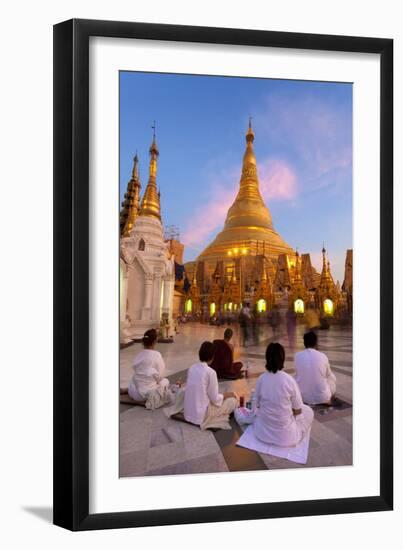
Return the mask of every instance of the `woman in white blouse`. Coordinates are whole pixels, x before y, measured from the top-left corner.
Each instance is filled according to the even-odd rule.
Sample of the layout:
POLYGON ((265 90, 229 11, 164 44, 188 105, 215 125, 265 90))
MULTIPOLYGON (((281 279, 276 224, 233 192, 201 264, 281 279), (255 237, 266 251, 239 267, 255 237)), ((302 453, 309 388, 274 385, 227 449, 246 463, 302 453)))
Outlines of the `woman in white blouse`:
POLYGON ((266 366, 267 372, 260 376, 256 385, 256 393, 257 415, 253 425, 256 437, 264 442, 284 447, 296 446, 302 439, 311 426, 313 419, 313 412, 311 408, 303 404, 300 391, 294 378, 283 371, 285 356, 284 348, 278 343, 271 343, 266 349, 266 366))
MULTIPOLYGON (((164 378, 165 370, 165 364, 160 352, 154 349, 157 339, 157 332, 154 328, 146 331, 142 339, 144 348, 141 352, 136 355, 133 362, 133 375, 128 388, 128 393, 131 398, 136 401, 146 401, 152 393, 158 392, 162 396, 168 393, 169 379, 164 378)), ((171 402, 171 395, 162 401, 171 402)))
POLYGON ((200 426, 203 429, 214 427, 225 429, 232 429, 228 423, 229 415, 235 408, 237 404, 236 394, 233 392, 228 392, 220 393, 216 373, 210 366, 214 356, 214 346, 212 342, 203 342, 199 351, 199 362, 191 366, 188 371, 184 399, 184 416, 187 421, 200 426))

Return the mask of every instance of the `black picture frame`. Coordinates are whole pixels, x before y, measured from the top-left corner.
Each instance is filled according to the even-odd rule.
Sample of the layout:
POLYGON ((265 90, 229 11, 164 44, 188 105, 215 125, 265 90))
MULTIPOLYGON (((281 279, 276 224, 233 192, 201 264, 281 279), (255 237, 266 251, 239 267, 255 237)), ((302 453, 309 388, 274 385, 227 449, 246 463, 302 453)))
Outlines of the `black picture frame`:
POLYGON ((393 39, 320 35, 222 28, 215 28, 74 19, 54 25, 54 524, 73 530, 83 530, 194 523, 391 510, 393 506, 393 39), (380 208, 381 222, 380 293, 380 494, 362 497, 172 509, 94 514, 89 513, 89 225, 89 39, 94 36, 251 46, 368 53, 380 54, 380 109, 380 208))

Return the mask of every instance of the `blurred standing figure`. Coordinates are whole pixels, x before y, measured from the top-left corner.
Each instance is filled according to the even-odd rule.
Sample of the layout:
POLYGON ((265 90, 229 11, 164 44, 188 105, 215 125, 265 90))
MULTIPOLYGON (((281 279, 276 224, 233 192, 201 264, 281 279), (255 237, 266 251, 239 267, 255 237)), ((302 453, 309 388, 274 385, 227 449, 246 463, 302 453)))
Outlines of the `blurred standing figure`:
POLYGON ((249 326, 251 318, 249 306, 249 304, 245 304, 242 308, 239 317, 239 322, 241 330, 242 336, 242 341, 241 345, 242 345, 247 348, 247 344, 249 335, 249 326))
POLYGON ((254 344, 257 345, 259 344, 259 320, 257 311, 253 311, 252 316, 251 314, 251 319, 252 335, 254 344))
POLYGON ((295 349, 296 339, 296 323, 297 325, 296 313, 292 310, 287 310, 286 315, 286 326, 289 344, 290 349, 294 353, 295 349))
POLYGON ((271 313, 271 319, 270 317, 271 322, 273 337, 275 341, 278 337, 279 333, 279 329, 281 321, 281 315, 277 305, 275 305, 271 313))
POLYGON ((296 353, 295 357, 296 381, 298 383, 304 403, 313 404, 330 404, 334 397, 336 390, 336 377, 331 371, 328 358, 325 354, 316 350, 317 340, 317 335, 312 331, 304 334, 304 343, 306 350, 296 353))

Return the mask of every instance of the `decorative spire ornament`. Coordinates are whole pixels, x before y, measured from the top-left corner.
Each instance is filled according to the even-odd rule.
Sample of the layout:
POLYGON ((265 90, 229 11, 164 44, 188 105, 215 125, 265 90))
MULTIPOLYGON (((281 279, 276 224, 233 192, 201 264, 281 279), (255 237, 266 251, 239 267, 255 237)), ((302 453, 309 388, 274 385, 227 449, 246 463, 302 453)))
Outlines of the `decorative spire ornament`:
POLYGON ((157 166, 157 162, 159 154, 158 148, 156 143, 155 128, 155 120, 152 127, 153 131, 153 140, 149 150, 150 155, 149 176, 148 182, 141 204, 140 214, 143 216, 151 216, 161 220, 160 207, 160 199, 156 184, 157 166))
POLYGON ((138 165, 139 161, 137 151, 135 154, 131 180, 128 183, 127 188, 122 205, 122 209, 120 215, 120 233, 122 237, 128 236, 132 228, 139 213, 140 193, 141 186, 139 176, 138 165))

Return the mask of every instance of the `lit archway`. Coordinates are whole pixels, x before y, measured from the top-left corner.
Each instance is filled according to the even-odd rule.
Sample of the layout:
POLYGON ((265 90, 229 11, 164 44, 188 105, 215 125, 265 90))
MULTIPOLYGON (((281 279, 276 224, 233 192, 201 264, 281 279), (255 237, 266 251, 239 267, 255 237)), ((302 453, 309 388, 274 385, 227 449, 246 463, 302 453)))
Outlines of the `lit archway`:
POLYGON ((323 306, 325 315, 332 316, 334 312, 334 305, 332 300, 330 299, 325 299, 323 303, 323 306))
POLYGON ((302 299, 296 299, 294 303, 294 312, 298 314, 303 314, 304 312, 304 303, 302 299))
POLYGON ((188 299, 185 304, 185 312, 187 313, 191 313, 192 311, 192 300, 190 299, 188 299))
POLYGON ((266 311, 266 300, 265 300, 262 298, 258 300, 257 305, 257 310, 260 314, 261 313, 266 311))
POLYGON ((216 307, 215 303, 210 303, 210 316, 212 317, 214 316, 216 311, 216 307))

